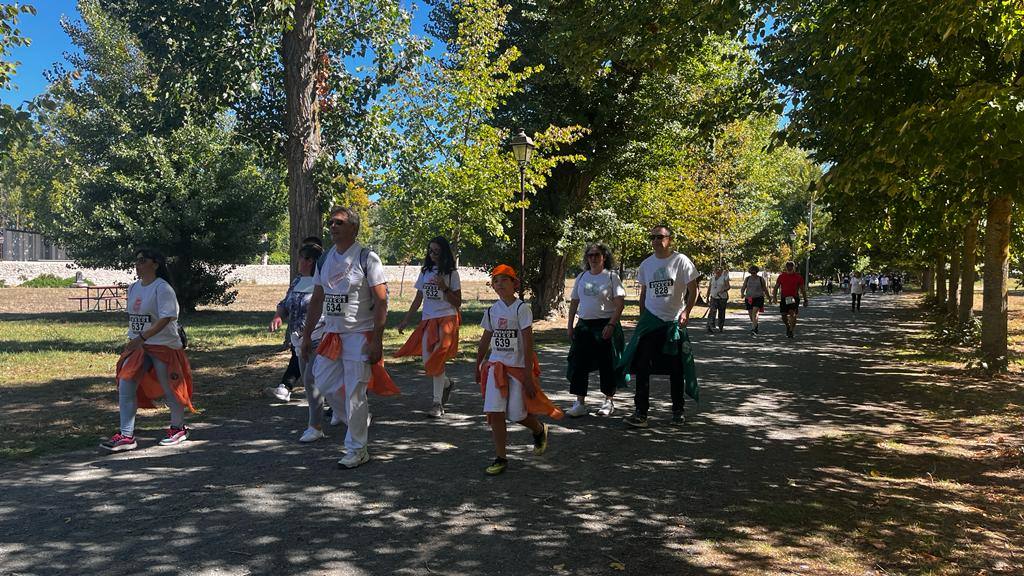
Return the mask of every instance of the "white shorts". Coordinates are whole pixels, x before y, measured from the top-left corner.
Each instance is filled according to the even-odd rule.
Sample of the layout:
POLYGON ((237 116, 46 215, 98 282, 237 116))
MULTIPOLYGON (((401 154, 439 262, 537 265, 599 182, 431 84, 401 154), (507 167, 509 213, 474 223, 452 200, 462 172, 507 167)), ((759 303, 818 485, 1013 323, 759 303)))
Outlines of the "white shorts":
POLYGON ((528 415, 524 401, 523 386, 519 381, 506 373, 508 380, 508 398, 503 397, 495 384, 494 375, 494 368, 489 368, 487 376, 487 383, 485 388, 484 413, 505 413, 508 420, 514 422, 523 421, 528 415))

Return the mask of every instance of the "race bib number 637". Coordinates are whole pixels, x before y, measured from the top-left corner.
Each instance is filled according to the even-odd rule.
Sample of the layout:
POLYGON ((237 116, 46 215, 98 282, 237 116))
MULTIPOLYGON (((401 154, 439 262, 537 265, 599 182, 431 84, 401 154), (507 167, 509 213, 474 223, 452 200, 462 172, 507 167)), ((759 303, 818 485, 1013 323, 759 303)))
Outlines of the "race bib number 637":
POLYGON ((132 332, 141 332, 145 329, 146 325, 151 323, 151 316, 147 314, 129 314, 129 327, 132 332))

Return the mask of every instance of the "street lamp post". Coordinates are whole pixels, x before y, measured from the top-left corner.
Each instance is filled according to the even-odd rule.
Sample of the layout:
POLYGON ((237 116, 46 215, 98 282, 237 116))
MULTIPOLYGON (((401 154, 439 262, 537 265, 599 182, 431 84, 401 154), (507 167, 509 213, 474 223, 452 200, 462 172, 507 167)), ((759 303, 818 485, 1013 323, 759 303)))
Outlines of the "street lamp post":
POLYGON ((518 135, 511 140, 510 144, 519 167, 520 183, 521 216, 520 235, 520 265, 519 269, 520 281, 519 298, 523 299, 523 286, 525 282, 525 167, 532 157, 535 146, 533 140, 526 134, 524 129, 520 129, 518 135))

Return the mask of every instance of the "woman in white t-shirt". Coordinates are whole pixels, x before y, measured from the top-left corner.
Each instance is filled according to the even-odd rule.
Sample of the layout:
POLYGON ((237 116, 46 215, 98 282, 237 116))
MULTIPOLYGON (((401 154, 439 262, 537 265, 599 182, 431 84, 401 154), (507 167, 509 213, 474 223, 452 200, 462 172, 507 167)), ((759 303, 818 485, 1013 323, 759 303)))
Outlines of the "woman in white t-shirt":
POLYGON ((164 446, 175 445, 187 439, 189 431, 184 421, 184 412, 186 408, 192 411, 192 384, 190 367, 184 352, 177 321, 179 309, 164 256, 155 250, 142 249, 135 251, 135 268, 139 280, 128 288, 126 304, 128 318, 127 343, 117 363, 116 374, 119 395, 120 429, 108 440, 101 443, 100 447, 113 453, 137 448, 134 431, 136 414, 139 407, 154 408, 152 400, 163 397, 171 412, 170 425, 159 445, 164 446))
POLYGON ((600 388, 606 397, 597 414, 608 417, 614 413, 614 395, 618 386, 624 384, 624 371, 615 369, 624 347, 624 337, 619 320, 623 310, 626 293, 621 280, 612 270, 614 265, 611 251, 603 244, 596 243, 588 245, 584 253, 584 270, 575 280, 571 295, 567 331, 571 345, 567 361, 567 378, 570 383, 570 393, 576 396, 576 402, 565 412, 571 417, 585 416, 588 412, 585 402, 590 372, 598 370, 600 379, 600 388))
POLYGON ((415 284, 417 292, 406 315, 397 327, 400 332, 404 330, 422 303, 423 309, 420 323, 404 345, 396 352, 395 357, 422 355, 426 375, 431 379, 433 390, 433 403, 427 415, 436 418, 442 416, 454 385, 453 380, 446 375, 445 363, 457 355, 461 317, 459 312, 462 303, 460 278, 449 242, 439 235, 430 241, 420 274, 415 284))

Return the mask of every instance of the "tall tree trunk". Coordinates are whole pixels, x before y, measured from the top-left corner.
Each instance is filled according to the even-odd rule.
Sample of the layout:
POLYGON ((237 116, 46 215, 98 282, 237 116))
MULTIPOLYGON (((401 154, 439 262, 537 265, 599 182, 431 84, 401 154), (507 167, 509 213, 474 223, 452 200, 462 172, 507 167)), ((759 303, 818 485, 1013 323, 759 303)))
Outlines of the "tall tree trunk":
POLYGON ((297 275, 297 262, 295 252, 304 237, 313 235, 321 236, 322 226, 318 192, 314 179, 315 164, 321 150, 321 138, 318 104, 316 100, 317 60, 317 47, 314 0, 296 0, 294 7, 294 20, 292 28, 283 34, 282 47, 285 77, 287 146, 287 160, 290 226, 289 235, 290 270, 292 279, 297 275))
POLYGON ((947 276, 946 267, 946 254, 941 251, 937 253, 935 282, 936 282, 936 300, 937 307, 944 306, 947 299, 947 285, 946 280, 947 276))
POLYGON ((988 205, 986 219, 984 250, 983 301, 981 346, 982 356, 991 369, 1004 369, 1008 364, 1008 292, 1009 250, 1012 210, 1012 201, 1009 195, 993 198, 988 205))
POLYGON ((977 218, 972 218, 965 229, 963 237, 963 254, 961 260, 961 289, 958 322, 963 325, 968 323, 972 317, 974 297, 974 289, 976 278, 976 265, 977 231, 978 222, 977 218))
POLYGON ((950 268, 948 278, 948 286, 946 306, 947 315, 955 319, 957 315, 958 305, 958 292, 960 277, 960 251, 958 246, 954 245, 950 253, 950 268))
POLYGON ((934 266, 929 266, 922 271, 922 288, 928 296, 933 296, 935 291, 934 282, 934 266))
POLYGON ((578 213, 585 202, 593 176, 582 172, 574 164, 564 163, 555 168, 545 187, 537 192, 527 210, 527 280, 531 293, 531 304, 534 317, 539 319, 565 313, 566 309, 564 294, 565 276, 570 262, 574 259, 557 247, 563 239, 566 221, 571 219, 578 213))

